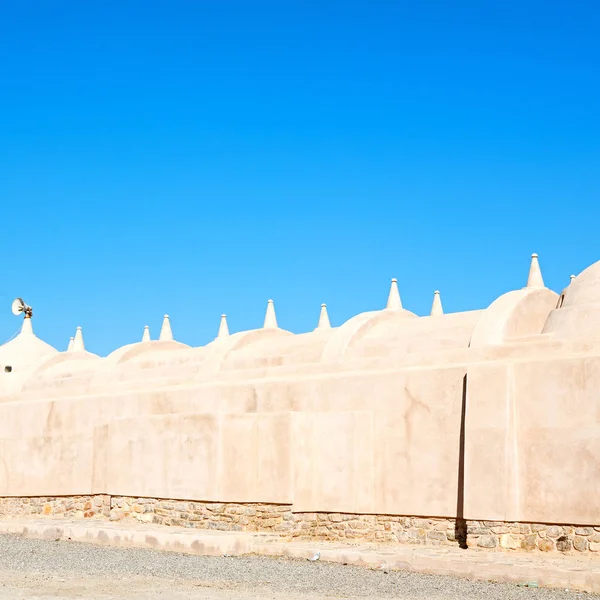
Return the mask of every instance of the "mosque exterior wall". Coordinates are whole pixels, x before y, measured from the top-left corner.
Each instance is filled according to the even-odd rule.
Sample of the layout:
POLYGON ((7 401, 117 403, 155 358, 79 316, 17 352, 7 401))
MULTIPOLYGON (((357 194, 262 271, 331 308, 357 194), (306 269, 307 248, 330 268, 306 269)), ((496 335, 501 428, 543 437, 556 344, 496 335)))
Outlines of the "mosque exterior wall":
POLYGON ((358 315, 334 329, 322 309, 317 331, 298 336, 278 328, 273 303, 269 302, 264 328, 230 335, 222 320, 218 339, 204 347, 191 348, 175 341, 168 318, 160 340, 131 344, 102 359, 86 351, 80 328, 69 351, 60 353, 34 337, 30 320, 22 334, 0 349, 0 363, 15 366, 0 378, 0 515, 137 521, 176 526, 269 532, 278 536, 350 542, 449 544, 500 550, 599 552, 600 544, 600 350, 594 328, 569 330, 572 319, 561 316, 562 302, 582 323, 600 313, 600 262, 586 270, 561 296, 545 288, 534 256, 527 287, 507 293, 484 310, 444 315, 438 293, 430 317, 419 317, 403 309, 394 281, 386 309, 358 315))

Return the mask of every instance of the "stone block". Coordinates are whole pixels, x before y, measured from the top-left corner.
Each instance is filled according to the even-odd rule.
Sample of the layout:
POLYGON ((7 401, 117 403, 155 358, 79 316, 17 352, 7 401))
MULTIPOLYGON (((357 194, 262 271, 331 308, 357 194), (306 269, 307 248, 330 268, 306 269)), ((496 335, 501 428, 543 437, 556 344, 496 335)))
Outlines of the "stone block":
POLYGON ((589 550, 592 552, 600 552, 600 543, 596 542, 590 542, 589 545, 589 550))
POLYGON ((586 536, 591 535, 594 533, 594 529, 591 527, 580 527, 575 529, 575 534, 579 536, 586 536))
POLYGON ((427 541, 447 542, 447 536, 445 532, 437 531, 433 530, 435 531, 430 531, 427 535, 427 541))
POLYGON ((573 545, 576 550, 580 552, 584 552, 588 550, 588 541, 586 537, 580 536, 575 536, 575 537, 573 541, 573 545))
POLYGON ((427 529, 429 528, 431 524, 430 520, 421 518, 413 518, 412 521, 412 526, 417 528, 420 529, 427 529))
POLYGON ((246 509, 243 506, 239 505, 229 505, 225 507, 225 512, 226 514, 235 515, 240 515, 244 514, 246 509))
POLYGON ((303 521, 316 521, 316 513, 297 513, 296 516, 298 520, 303 521))
POLYGON ((547 538, 545 539, 540 539, 538 543, 538 546, 541 551, 546 552, 550 552, 554 550, 555 549, 555 545, 553 540, 547 538))
POLYGON ((489 535, 481 535, 478 539, 477 546, 483 548, 495 548, 497 545, 497 540, 495 536, 489 535))
POLYGON ((396 541, 400 543, 409 543, 410 539, 407 532, 405 531, 400 531, 395 534, 396 541))
POLYGON ((468 526, 467 529, 467 534, 470 535, 488 535, 490 534, 490 530, 486 527, 482 526, 468 526))
POLYGON ((508 534, 503 534, 500 538, 500 546, 505 549, 509 549, 514 550, 518 549, 520 547, 521 543, 518 537, 514 535, 508 534))
POLYGON ((413 529, 409 530, 409 536, 414 539, 418 540, 419 543, 425 543, 427 539, 427 531, 424 529, 413 529))
POLYGON ((563 535, 556 540, 556 549, 561 552, 571 552, 573 544, 571 538, 565 535, 563 535))
POLYGON ((538 539, 536 534, 529 534, 525 536, 521 542, 521 547, 523 550, 530 551, 537 549, 537 541, 538 539))
POLYGON ((122 519, 124 515, 123 514, 121 510, 117 508, 112 508, 109 514, 109 517, 110 521, 118 521, 122 519))
POLYGON ((547 537, 555 539, 559 537, 564 534, 563 528, 559 526, 550 526, 546 531, 546 533, 547 537))

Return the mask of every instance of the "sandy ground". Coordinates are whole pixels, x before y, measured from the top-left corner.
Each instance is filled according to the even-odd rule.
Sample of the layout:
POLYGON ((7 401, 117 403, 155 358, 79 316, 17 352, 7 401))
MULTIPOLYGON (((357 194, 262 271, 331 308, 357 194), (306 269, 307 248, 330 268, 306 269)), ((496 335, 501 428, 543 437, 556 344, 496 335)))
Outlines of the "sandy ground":
POLYGON ((513 584, 499 584, 404 572, 386 572, 336 564, 279 558, 251 557, 204 557, 141 549, 122 549, 67 542, 55 542, 0 535, 0 600, 56 600, 79 598, 93 600, 261 600, 285 598, 291 600, 359 599, 456 600, 465 598, 487 600, 574 600, 598 598, 588 594, 559 590, 520 587, 513 584))

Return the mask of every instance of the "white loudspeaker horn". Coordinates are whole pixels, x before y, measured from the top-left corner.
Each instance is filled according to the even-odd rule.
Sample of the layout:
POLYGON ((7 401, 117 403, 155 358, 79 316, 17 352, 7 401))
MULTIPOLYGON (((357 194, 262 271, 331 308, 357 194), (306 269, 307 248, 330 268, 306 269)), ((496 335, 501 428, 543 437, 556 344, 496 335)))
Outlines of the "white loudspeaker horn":
POLYGON ((25 307, 25 305, 24 301, 20 298, 17 298, 13 301, 12 306, 12 311, 15 316, 17 316, 24 311, 25 307))
POLYGON ((25 313, 26 316, 31 317, 32 313, 32 309, 24 302, 22 298, 16 298, 12 304, 12 310, 13 314, 17 316, 22 313, 25 313))

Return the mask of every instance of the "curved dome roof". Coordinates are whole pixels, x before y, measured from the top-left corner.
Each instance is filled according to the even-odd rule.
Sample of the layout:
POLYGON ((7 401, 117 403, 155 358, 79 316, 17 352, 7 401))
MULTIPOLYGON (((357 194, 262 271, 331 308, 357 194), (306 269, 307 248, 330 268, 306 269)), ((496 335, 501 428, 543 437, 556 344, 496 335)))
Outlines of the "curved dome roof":
POLYGON ((545 325, 544 332, 553 334, 561 337, 585 339, 595 339, 600 337, 600 260, 587 268, 571 281, 570 285, 565 289, 556 309, 551 312, 545 325))
POLYGON ((24 325, 22 332, 13 339, 0 347, 0 362, 4 365, 12 365, 16 364, 23 365, 34 365, 50 355, 59 353, 56 349, 33 334, 32 330, 24 325))
POLYGON ((564 300, 561 306, 568 307, 576 305, 600 303, 600 260, 587 268, 578 275, 571 283, 566 290, 564 300))

